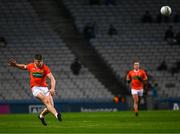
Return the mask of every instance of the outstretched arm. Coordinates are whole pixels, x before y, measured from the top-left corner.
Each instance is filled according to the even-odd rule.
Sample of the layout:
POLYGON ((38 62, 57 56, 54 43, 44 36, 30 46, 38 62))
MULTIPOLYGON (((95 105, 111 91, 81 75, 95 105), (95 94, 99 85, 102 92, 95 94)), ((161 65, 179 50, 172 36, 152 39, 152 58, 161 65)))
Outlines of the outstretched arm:
POLYGON ((24 64, 18 64, 15 59, 10 59, 8 63, 10 66, 18 68, 24 70, 26 70, 26 65, 24 64))
POLYGON ((50 73, 46 76, 49 78, 51 82, 50 92, 52 96, 55 94, 55 86, 56 82, 54 77, 52 73, 50 73))
POLYGON ((126 80, 129 84, 131 81, 131 80, 129 76, 129 75, 126 76, 126 80))

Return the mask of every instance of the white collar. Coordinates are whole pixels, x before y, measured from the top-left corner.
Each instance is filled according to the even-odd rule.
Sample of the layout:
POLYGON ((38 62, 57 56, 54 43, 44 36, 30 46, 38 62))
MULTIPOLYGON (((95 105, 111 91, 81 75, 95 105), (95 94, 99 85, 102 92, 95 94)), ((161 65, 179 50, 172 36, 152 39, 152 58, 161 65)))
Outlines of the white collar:
POLYGON ((139 72, 139 69, 137 70, 134 69, 134 72, 139 72))

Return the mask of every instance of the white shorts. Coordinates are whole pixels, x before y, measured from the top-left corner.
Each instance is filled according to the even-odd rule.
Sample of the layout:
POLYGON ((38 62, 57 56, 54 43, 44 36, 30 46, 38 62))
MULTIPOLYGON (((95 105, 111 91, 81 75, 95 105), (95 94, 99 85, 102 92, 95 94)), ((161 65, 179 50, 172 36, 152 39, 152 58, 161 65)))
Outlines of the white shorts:
POLYGON ((33 96, 37 97, 38 94, 41 93, 45 96, 48 96, 50 94, 48 88, 49 87, 43 87, 35 86, 33 87, 32 88, 32 92, 33 96))
POLYGON ((140 96, 143 96, 143 89, 138 90, 132 89, 131 88, 131 93, 132 95, 136 94, 140 96))

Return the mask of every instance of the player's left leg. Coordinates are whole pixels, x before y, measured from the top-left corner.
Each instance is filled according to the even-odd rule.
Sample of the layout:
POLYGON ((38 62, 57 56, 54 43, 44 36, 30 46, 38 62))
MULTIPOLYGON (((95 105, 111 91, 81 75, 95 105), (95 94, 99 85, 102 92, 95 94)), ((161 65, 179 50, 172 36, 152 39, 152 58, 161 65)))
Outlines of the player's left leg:
POLYGON ((55 117, 59 117, 57 116, 58 114, 56 110, 52 104, 51 103, 49 97, 44 95, 41 93, 40 93, 35 97, 38 99, 46 106, 50 113, 52 113, 55 117))
MULTIPOLYGON (((47 124, 45 120, 45 116, 49 113, 49 110, 47 108, 47 107, 43 109, 38 117, 41 121, 43 125, 45 125, 46 127, 47 124)), ((50 101, 53 106, 54 106, 54 102, 52 98, 53 97, 50 97, 50 101)), ((61 118, 61 120, 62 120, 62 119, 61 118)))
MULTIPOLYGON (((44 108, 40 114, 40 117, 45 117, 49 112, 47 108, 48 107, 44 108)), ((50 102, 54 107, 54 102, 52 96, 50 98, 50 102)), ((49 94, 49 92, 45 91, 43 91, 46 96, 50 95, 49 94)))
POLYGON ((134 89, 131 89, 131 93, 133 98, 133 105, 134 111, 136 116, 138 116, 138 100, 139 102, 138 94, 138 90, 134 89))
MULTIPOLYGON (((50 93, 48 97, 51 104, 55 109, 54 104, 53 98, 50 93)), ((62 117, 60 112, 59 111, 57 117, 59 121, 62 121, 62 117)))
POLYGON ((143 95, 143 89, 142 89, 138 91, 138 107, 140 110, 141 103, 142 105, 143 95))
POLYGON ((138 103, 139 97, 138 99, 138 94, 133 94, 132 97, 133 95, 134 107, 134 111, 136 116, 138 116, 138 103))

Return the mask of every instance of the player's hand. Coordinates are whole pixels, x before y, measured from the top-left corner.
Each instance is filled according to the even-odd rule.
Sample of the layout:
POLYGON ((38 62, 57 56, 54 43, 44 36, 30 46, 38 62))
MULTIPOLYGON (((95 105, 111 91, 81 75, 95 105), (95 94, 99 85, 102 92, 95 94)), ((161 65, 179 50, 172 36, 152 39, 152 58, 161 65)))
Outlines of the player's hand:
POLYGON ((16 60, 14 59, 10 59, 8 63, 8 65, 15 67, 16 65, 16 60))
POLYGON ((50 89, 50 92, 51 96, 54 96, 55 92, 55 89, 50 89))
POLYGON ((128 83, 131 83, 131 80, 127 80, 128 83))

